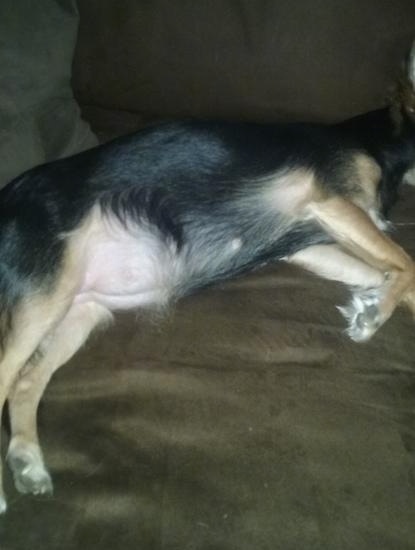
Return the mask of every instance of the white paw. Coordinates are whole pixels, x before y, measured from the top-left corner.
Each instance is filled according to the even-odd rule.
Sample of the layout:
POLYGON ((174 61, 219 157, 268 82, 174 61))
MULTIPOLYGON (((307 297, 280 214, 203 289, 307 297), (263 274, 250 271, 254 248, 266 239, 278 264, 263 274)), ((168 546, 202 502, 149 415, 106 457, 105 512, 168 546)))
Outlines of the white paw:
POLYGON ((53 494, 53 486, 51 478, 43 463, 40 452, 34 452, 30 445, 27 449, 17 448, 9 451, 7 460, 13 474, 16 489, 21 493, 30 493, 36 495, 53 494))
POLYGON ((381 296, 379 289, 367 289, 369 290, 358 291, 353 294, 351 301, 347 306, 337 307, 348 322, 347 333, 351 339, 357 342, 363 342, 369 340, 378 329, 384 323, 379 308, 379 304, 381 296))

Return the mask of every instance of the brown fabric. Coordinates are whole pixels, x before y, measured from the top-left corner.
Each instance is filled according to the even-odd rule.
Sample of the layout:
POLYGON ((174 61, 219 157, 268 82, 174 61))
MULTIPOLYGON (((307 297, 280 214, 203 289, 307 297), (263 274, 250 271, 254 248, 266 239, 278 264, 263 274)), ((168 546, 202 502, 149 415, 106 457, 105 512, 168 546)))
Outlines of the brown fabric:
POLYGON ((415 32, 415 2, 411 0, 316 0, 312 1, 274 0, 211 0, 207 2, 159 0, 140 2, 133 0, 79 0, 81 23, 74 67, 74 86, 81 102, 105 107, 135 111, 148 115, 180 116, 184 115, 269 120, 283 118, 333 120, 369 110, 383 103, 386 91, 415 32))

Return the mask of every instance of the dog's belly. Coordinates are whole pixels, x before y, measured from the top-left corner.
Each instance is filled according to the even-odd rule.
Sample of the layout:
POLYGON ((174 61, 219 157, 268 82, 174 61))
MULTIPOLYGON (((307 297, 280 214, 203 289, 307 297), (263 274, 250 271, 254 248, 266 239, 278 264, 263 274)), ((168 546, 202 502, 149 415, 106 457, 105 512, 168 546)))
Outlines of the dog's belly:
POLYGON ((164 241, 152 230, 135 225, 128 229, 122 226, 116 219, 100 219, 90 233, 86 247, 82 283, 75 297, 75 304, 91 301, 101 304, 111 310, 124 309, 161 305, 167 302, 181 267, 175 246, 164 241))

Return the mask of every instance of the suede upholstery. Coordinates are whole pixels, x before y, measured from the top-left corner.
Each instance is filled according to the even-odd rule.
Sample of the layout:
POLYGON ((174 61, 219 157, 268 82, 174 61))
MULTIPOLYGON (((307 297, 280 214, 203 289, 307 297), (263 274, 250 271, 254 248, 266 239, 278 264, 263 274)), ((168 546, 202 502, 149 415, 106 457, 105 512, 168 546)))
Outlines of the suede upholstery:
MULTIPOLYGON (((117 315, 116 326, 95 335, 82 352, 56 374, 47 391, 40 412, 40 428, 45 454, 56 484, 53 498, 19 497, 6 473, 10 510, 0 522, 0 550, 286 550, 415 550, 415 346, 413 318, 402 308, 367 345, 354 344, 344 335, 344 322, 335 306, 348 300, 345 289, 282 263, 182 300, 164 320, 129 314, 117 315)), ((150 118, 183 115, 269 120, 291 118, 338 120, 382 104, 386 92, 415 33, 415 5, 412 0, 362 0, 273 1, 226 0, 206 2, 79 0, 81 26, 75 59, 73 85, 84 112, 102 140, 131 130, 150 118)), ((393 236, 415 257, 415 191, 407 188, 394 216, 397 229, 393 236)))

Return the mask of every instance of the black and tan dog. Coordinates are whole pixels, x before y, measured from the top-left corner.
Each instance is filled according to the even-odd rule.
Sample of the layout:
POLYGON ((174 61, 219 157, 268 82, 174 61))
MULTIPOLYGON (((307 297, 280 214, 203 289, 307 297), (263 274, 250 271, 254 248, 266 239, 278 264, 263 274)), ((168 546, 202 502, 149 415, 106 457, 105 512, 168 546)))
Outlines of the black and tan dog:
MULTIPOLYGON (((396 200, 398 187, 415 163, 415 46, 390 108, 373 112, 334 126, 305 125, 264 125, 233 123, 201 122, 170 123, 150 128, 73 157, 36 168, 20 176, 0 192, 0 409, 8 399, 11 429, 8 459, 19 492, 45 493, 52 490, 52 482, 43 461, 37 435, 36 420, 37 405, 52 374, 76 352, 96 326, 111 319, 111 312, 118 309, 164 307, 168 302, 204 286, 278 260, 296 263, 326 278, 341 280, 352 288, 352 301, 342 310, 348 321, 348 335, 355 341, 366 341, 391 315, 398 304, 405 303, 415 312, 415 271, 412 259, 384 233, 384 216, 396 200)), ((0 486, 0 512, 7 506, 0 486)))

